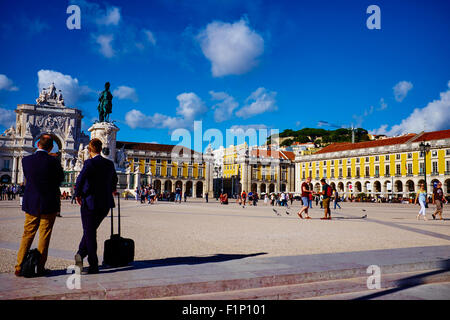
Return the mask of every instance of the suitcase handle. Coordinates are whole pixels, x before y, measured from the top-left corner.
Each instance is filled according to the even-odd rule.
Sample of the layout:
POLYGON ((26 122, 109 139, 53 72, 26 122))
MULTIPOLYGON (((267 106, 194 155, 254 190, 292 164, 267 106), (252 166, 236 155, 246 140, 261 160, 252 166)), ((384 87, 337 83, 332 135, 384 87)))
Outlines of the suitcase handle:
MULTIPOLYGON (((118 233, 119 237, 121 233, 120 214, 120 193, 118 193, 118 233)), ((112 237, 114 232, 113 229, 113 208, 111 208, 111 235, 112 237)))

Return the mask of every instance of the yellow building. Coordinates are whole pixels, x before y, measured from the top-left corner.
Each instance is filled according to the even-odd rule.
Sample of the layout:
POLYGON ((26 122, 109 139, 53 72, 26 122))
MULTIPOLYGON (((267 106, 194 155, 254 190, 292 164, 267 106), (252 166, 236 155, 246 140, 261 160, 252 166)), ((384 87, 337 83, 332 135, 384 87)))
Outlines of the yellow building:
POLYGON ((315 189, 320 188, 319 180, 325 178, 329 184, 336 187, 339 192, 355 196, 360 193, 364 193, 374 196, 381 196, 385 197, 394 196, 408 197, 417 191, 420 183, 427 181, 427 188, 430 193, 436 181, 442 182, 445 194, 450 194, 450 129, 432 132, 423 132, 419 134, 409 134, 397 137, 356 143, 334 143, 311 155, 296 155, 296 191, 300 191, 301 182, 310 175, 315 183, 315 189), (429 150, 426 154, 426 161, 424 161, 424 153, 421 149, 421 144, 429 144, 429 150))
POLYGON ((186 191, 189 197, 202 197, 205 192, 212 192, 212 155, 208 162, 208 156, 184 147, 178 149, 173 145, 167 145, 148 143, 138 143, 117 141, 117 149, 124 148, 129 163, 126 186, 120 186, 126 189, 134 189, 142 185, 146 186, 151 184, 157 192, 174 192, 176 187, 180 187, 183 193, 186 191))

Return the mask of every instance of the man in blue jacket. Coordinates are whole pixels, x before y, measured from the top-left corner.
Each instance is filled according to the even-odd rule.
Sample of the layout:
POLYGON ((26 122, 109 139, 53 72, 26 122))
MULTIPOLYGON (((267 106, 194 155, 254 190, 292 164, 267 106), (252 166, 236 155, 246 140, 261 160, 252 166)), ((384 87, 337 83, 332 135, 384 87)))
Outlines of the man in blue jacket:
POLYGON ((20 276, 23 261, 28 251, 31 246, 38 228, 39 230, 39 239, 37 249, 41 254, 41 258, 38 267, 38 275, 44 275, 49 272, 44 268, 47 258, 51 234, 57 213, 60 212, 60 185, 64 179, 64 173, 59 160, 55 157, 48 154, 53 149, 53 138, 48 134, 43 134, 38 143, 38 150, 33 154, 23 158, 22 163, 23 171, 26 182, 22 204, 22 209, 25 213, 24 231, 17 258, 17 264, 15 267, 15 275, 20 276))
POLYGON ((109 210, 115 206, 113 194, 116 195, 116 187, 118 180, 113 162, 101 156, 102 142, 98 139, 92 139, 87 147, 91 158, 84 162, 84 166, 77 179, 75 191, 77 203, 81 206, 81 216, 83 228, 83 236, 79 245, 79 249, 75 257, 75 264, 82 269, 83 264, 83 260, 87 255, 89 265, 88 274, 98 273, 97 240, 97 230, 103 220, 108 214, 109 210))

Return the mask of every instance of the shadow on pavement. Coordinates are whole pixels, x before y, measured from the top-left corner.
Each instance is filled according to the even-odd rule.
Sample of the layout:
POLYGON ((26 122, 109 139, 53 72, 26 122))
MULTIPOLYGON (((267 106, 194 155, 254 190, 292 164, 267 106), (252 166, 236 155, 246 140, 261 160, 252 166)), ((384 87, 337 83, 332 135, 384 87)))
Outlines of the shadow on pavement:
POLYGON ((441 269, 434 271, 428 272, 418 275, 410 277, 405 278, 397 281, 397 287, 390 289, 356 298, 355 300, 368 300, 373 299, 390 294, 414 287, 421 285, 426 284, 426 277, 427 277, 446 272, 450 271, 450 259, 443 261, 441 265, 441 269))
MULTIPOLYGON (((119 272, 124 271, 144 269, 149 268, 170 266, 181 265, 195 265, 209 263, 215 263, 252 257, 268 254, 265 252, 259 252, 261 253, 243 254, 218 254, 207 256, 197 256, 175 257, 161 259, 149 260, 144 260, 134 261, 131 265, 123 267, 114 268, 106 266, 107 267, 100 267, 100 274, 119 272)), ((51 270, 51 273, 46 277, 54 277, 68 274, 65 269, 63 270, 51 270)))

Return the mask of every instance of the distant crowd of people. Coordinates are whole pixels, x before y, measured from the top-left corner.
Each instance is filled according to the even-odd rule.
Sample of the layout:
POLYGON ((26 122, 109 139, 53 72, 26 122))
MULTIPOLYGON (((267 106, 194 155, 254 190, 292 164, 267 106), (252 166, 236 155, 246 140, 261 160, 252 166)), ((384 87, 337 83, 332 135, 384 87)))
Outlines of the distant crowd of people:
POLYGON ((15 200, 20 197, 22 196, 23 198, 24 189, 24 185, 22 184, 15 184, 7 185, 5 184, 0 186, 0 201, 5 200, 15 200))

